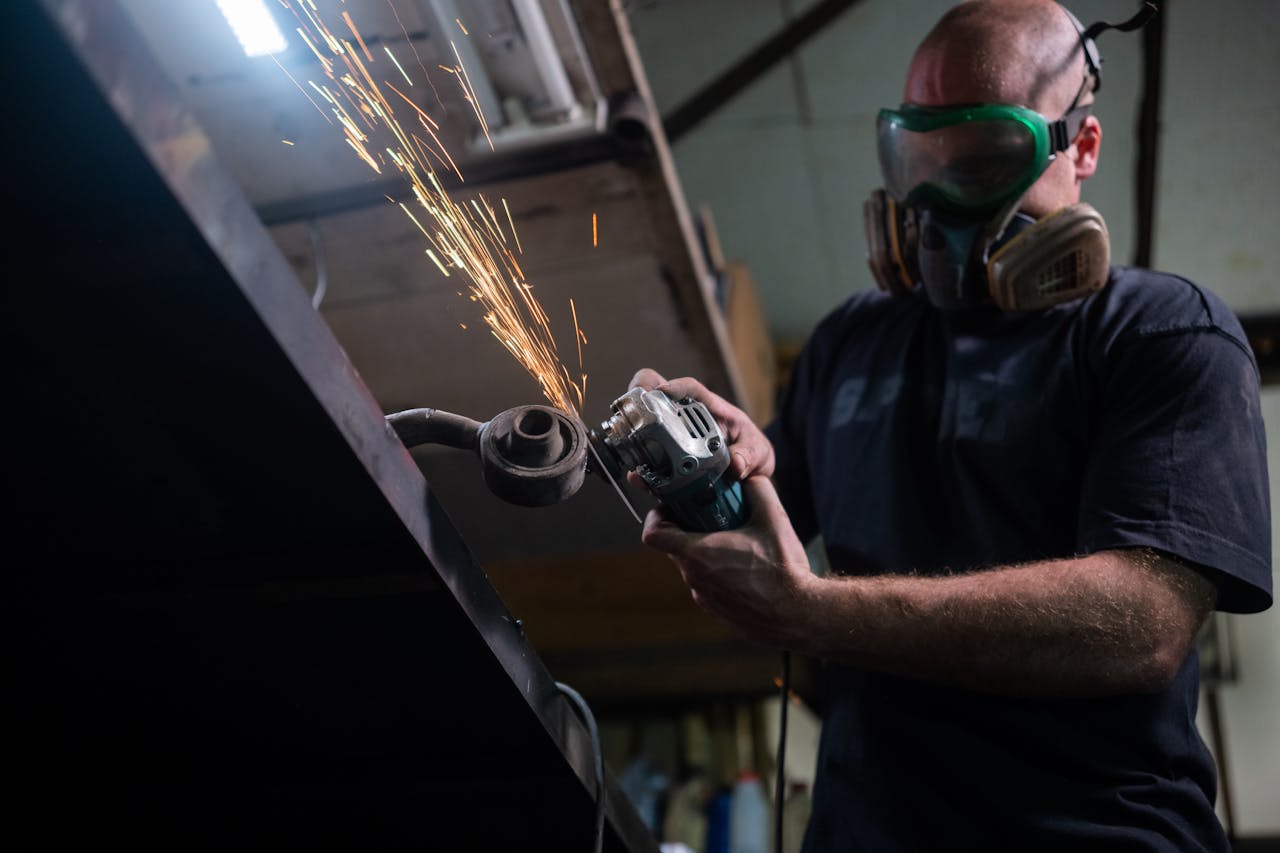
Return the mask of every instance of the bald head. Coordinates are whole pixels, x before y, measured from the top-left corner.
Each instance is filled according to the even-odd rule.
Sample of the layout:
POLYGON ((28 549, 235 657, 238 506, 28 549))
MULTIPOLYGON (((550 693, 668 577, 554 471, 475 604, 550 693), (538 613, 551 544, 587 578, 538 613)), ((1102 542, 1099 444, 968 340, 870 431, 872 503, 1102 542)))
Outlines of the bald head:
POLYGON ((929 106, 978 102, 1010 103, 1029 107, 1051 118, 1061 116, 1078 92, 1087 72, 1079 35, 1067 12, 1054 0, 966 0, 951 8, 925 37, 913 57, 906 82, 904 101, 929 106))
MULTIPOLYGON (((952 7, 925 37, 911 60, 903 101, 920 106, 943 106, 976 103, 1013 104, 1033 109, 1052 121, 1063 116, 1089 76, 1079 33, 1066 10, 1053 0, 965 0, 952 7)), ((1037 218, 1079 200, 1081 182, 1096 172, 1102 129, 1096 117, 1088 115, 1070 148, 1056 156, 1020 201, 1020 210, 1037 218)), ((1092 79, 1083 92, 1080 103, 1091 102, 1092 79)))

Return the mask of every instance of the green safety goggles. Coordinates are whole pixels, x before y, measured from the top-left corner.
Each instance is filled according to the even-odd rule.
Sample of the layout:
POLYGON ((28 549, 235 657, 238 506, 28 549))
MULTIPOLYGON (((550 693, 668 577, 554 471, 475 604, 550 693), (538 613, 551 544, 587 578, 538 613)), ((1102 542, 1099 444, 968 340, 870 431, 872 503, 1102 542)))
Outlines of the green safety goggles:
POLYGON ((919 207, 933 207, 967 216, 989 216, 1021 195, 1037 180, 1057 154, 1071 145, 1090 109, 1089 104, 1073 108, 1062 118, 1051 122, 1041 114, 1023 107, 1003 104, 976 104, 946 107, 926 107, 910 105, 880 111, 877 120, 878 153, 886 191, 898 203, 919 207))

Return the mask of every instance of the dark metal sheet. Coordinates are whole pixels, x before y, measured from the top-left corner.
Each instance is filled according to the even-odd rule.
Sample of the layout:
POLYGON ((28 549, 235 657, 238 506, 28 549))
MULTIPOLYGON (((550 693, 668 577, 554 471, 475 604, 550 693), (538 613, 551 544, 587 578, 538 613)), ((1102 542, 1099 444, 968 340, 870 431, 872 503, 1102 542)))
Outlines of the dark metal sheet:
MULTIPOLYGON (((9 832, 53 845, 90 836, 140 848, 587 849, 593 823, 593 768, 588 733, 496 595, 254 213, 214 159, 203 135, 169 91, 114 3, 89 0, 12 3, 4 72, 24 88, 7 116, 5 179, 10 204, 3 311, 10 491, 3 614, 14 659, 6 763, 19 788, 9 832)), ((638 817, 610 779, 608 849, 657 849, 638 817)))

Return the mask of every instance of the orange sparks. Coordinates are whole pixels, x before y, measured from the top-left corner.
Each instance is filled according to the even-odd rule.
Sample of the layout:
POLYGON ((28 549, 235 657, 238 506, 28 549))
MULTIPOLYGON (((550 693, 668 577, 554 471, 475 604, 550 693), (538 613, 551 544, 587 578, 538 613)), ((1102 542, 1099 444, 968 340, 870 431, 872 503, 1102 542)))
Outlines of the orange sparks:
POLYGON ((444 109, 444 104, 438 93, 433 82, 427 73, 421 57, 418 53, 413 40, 410 36, 408 30, 401 20, 395 5, 391 0, 387 0, 388 5, 391 9, 402 32, 428 84, 431 88, 438 104, 444 109))
POLYGON ((451 41, 451 46, 458 61, 457 67, 459 82, 465 98, 472 106, 491 150, 495 150, 489 131, 488 125, 467 73, 455 44, 451 41))
POLYGON ((282 143, 289 146, 294 146, 295 144, 294 142, 288 139, 281 139, 282 143))
POLYGON ((449 273, 438 257, 432 249, 428 248, 425 252, 440 270, 442 274, 448 277, 449 273))
MULTIPOLYGON (((583 405, 587 375, 582 370, 582 347, 588 340, 578 325, 575 304, 570 300, 578 362, 577 381, 560 360, 548 315, 538 300, 515 255, 523 252, 508 203, 502 198, 505 223, 483 195, 460 204, 446 194, 437 175, 437 166, 463 178, 436 132, 440 126, 403 92, 384 78, 380 84, 408 104, 426 136, 403 129, 392 106, 365 66, 374 60, 349 14, 342 15, 363 52, 363 59, 351 44, 335 38, 310 11, 289 5, 309 0, 279 0, 298 20, 303 38, 322 63, 328 83, 307 82, 329 107, 327 111, 298 84, 298 88, 329 121, 339 125, 345 142, 376 173, 394 167, 408 182, 413 198, 407 204, 385 195, 390 203, 397 204, 426 240, 425 254, 445 278, 460 270, 471 284, 457 293, 480 305, 491 334, 537 382, 545 398, 566 412, 577 414, 583 405), (332 56, 321 55, 326 47, 332 56)), ((457 65, 444 69, 457 77, 464 98, 471 104, 488 139, 488 128, 456 46, 457 65)), ((388 49, 387 54, 410 86, 413 82, 388 49)))
POLYGON ((411 78, 407 74, 404 69, 391 51, 389 47, 384 45, 385 52, 410 86, 414 85, 411 78))
POLYGON ((598 247, 598 231, 597 214, 593 212, 592 217, 592 243, 593 247, 598 247))
POLYGON ((303 28, 300 27, 296 29, 299 35, 313 52, 327 72, 332 70, 332 64, 319 50, 303 28))
POLYGON ((348 12, 342 11, 342 17, 347 24, 350 30, 357 40, 365 54, 369 62, 373 62, 373 57, 363 40, 348 12))
POLYGON ((455 22, 457 23, 463 34, 469 36, 469 32, 465 26, 459 18, 455 18, 455 22))
MULTIPOLYGON (((424 152, 430 156, 435 158, 442 166, 456 172, 456 169, 448 162, 442 158, 440 154, 437 154, 435 150, 426 145, 417 134, 410 134, 414 141, 415 145, 420 152, 424 152)), ((462 175, 459 175, 460 180, 462 175)))
POLYGON ((284 67, 274 55, 270 56, 277 66, 286 76, 312 104, 321 115, 332 125, 332 121, 322 108, 311 97, 301 86, 297 81, 284 67))
POLYGON ((504 196, 502 201, 514 239, 515 237, 518 252, 522 254, 522 248, 520 244, 519 237, 514 224, 507 201, 504 196))
MULTIPOLYGON (((579 366, 580 372, 582 367, 582 345, 585 341, 585 336, 583 336, 579 327, 574 300, 570 297, 570 303, 573 319, 575 331, 575 340, 577 347, 579 366)), ((585 384, 586 376, 583 372, 582 377, 583 384, 585 384)))

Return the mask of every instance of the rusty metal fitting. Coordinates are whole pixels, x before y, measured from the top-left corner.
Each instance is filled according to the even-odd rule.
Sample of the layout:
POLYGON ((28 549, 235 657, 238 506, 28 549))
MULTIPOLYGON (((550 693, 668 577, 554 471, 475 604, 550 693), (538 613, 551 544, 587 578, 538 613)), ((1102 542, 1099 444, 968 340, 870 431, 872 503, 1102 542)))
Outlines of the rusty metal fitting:
POLYGON ((589 436, 580 420, 552 407, 540 405, 527 405, 504 410, 481 428, 479 448, 485 482, 496 495, 509 502, 525 506, 546 506, 566 499, 579 491, 585 476, 589 436))

